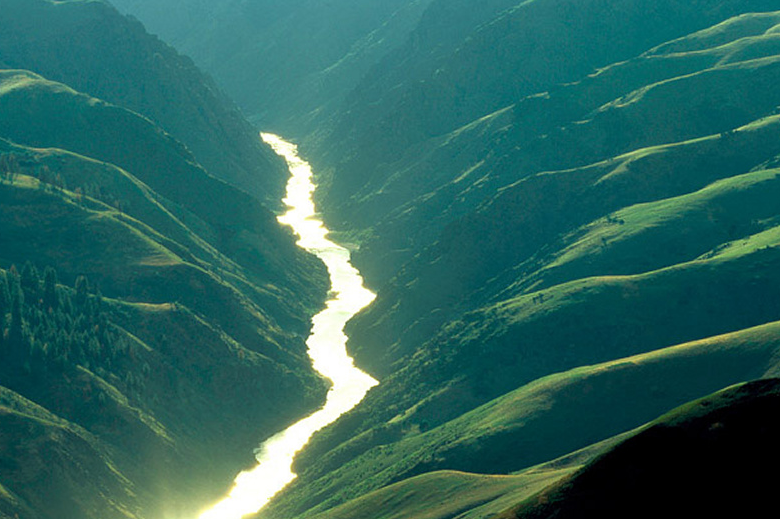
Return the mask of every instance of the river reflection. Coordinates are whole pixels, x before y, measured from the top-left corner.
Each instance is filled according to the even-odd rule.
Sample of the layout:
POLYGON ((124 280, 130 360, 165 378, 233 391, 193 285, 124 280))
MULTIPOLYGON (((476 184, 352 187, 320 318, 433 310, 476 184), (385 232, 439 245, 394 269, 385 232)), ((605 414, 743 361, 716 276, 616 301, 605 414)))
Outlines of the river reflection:
POLYGON ((315 370, 331 380, 333 384, 327 395, 326 403, 320 410, 267 440, 257 450, 258 467, 237 475, 234 487, 226 498, 201 515, 199 519, 239 519, 246 515, 256 513, 276 494, 296 477, 291 468, 295 454, 303 448, 315 432, 329 424, 358 404, 377 381, 355 367, 345 348, 347 338, 343 332, 344 326, 349 319, 373 300, 375 295, 363 286, 363 280, 358 271, 349 263, 350 257, 349 251, 327 239, 328 231, 320 220, 315 218, 315 209, 312 197, 315 189, 310 166, 298 156, 296 146, 275 135, 263 133, 262 137, 275 151, 287 161, 291 174, 284 201, 289 210, 278 218, 281 223, 291 226, 299 237, 298 245, 319 257, 327 267, 330 276, 332 297, 323 311, 314 316, 312 332, 306 343, 315 370))

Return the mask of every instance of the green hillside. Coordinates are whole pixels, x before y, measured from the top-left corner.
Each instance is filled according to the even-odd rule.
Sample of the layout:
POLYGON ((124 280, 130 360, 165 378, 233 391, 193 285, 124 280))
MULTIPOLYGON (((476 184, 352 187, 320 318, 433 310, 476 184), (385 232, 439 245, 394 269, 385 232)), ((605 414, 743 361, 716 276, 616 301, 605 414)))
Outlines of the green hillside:
POLYGON ((555 460, 509 475, 478 474, 455 471, 435 471, 405 479, 313 516, 319 519, 351 519, 375 514, 384 518, 408 518, 445 519, 453 517, 464 519, 484 519, 497 516, 517 503, 522 502, 579 470, 586 464, 632 433, 630 432, 609 439, 555 460))
POLYGON ((367 362, 375 344, 377 354, 397 359, 425 334, 434 332, 449 314, 471 310, 483 299, 532 292, 580 277, 617 275, 639 273, 693 260, 724 243, 773 227, 776 208, 773 195, 763 195, 763 187, 774 185, 775 171, 740 175, 770 159, 778 150, 773 148, 777 127, 772 118, 735 133, 727 148, 719 136, 673 146, 643 150, 589 167, 538 175, 505 188, 477 213, 453 226, 437 245, 411 262, 385 290, 387 300, 380 299, 354 323, 351 338, 367 362), (747 178, 766 178, 751 194, 742 189, 747 178), (392 331, 412 325, 421 331, 399 336, 392 331), (580 270, 564 274, 563 270, 577 268, 568 263, 579 256, 580 270), (659 200, 617 210, 625 203, 649 200, 659 200), (705 188, 709 182, 731 175, 732 179, 705 188), (396 304, 401 297, 410 303, 407 308, 396 304))
POLYGON ((259 442, 316 407, 323 397, 326 383, 312 372, 303 340, 325 293, 323 266, 295 247, 293 238, 256 199, 206 173, 184 146, 145 117, 25 71, 0 71, 0 349, 3 357, 0 385, 5 393, 0 500, 3 511, 27 519, 191 516, 224 493, 239 468, 252 465, 252 452, 259 442), (46 419, 20 410, 39 407, 46 419))
POLYGON ((3 468, 1 476, 5 484, 9 478, 21 486, 12 485, 0 491, 0 514, 4 517, 79 517, 84 495, 110 493, 114 500, 88 504, 97 516, 134 518, 136 513, 132 485, 115 468, 105 452, 88 432, 66 422, 13 392, 2 387, 2 412, 0 416, 3 432, 1 449, 6 458, 13 459, 15 464, 3 468), (56 507, 57 512, 51 513, 52 507, 56 507))
MULTIPOLYGON (((13 165, 0 182, 0 265, 21 265, 32 258, 40 268, 56 265, 55 296, 47 296, 34 265, 27 263, 21 273, 23 313, 17 329, 11 298, 0 304, 5 361, 0 384, 57 416, 69 436, 51 443, 45 438, 62 436, 24 421, 8 422, 8 439, 18 442, 28 431, 65 457, 57 472, 49 473, 42 487, 30 484, 12 467, 27 467, 40 473, 50 467, 45 451, 26 441, 19 444, 32 450, 17 454, 3 447, 4 459, 14 461, 0 481, 23 507, 35 512, 21 517, 120 517, 119 511, 105 512, 105 507, 127 510, 139 517, 157 516, 165 506, 195 511, 219 495, 238 467, 249 463, 256 443, 317 404, 323 392, 322 383, 311 374, 299 333, 305 332, 307 323, 288 317, 306 310, 280 298, 280 293, 253 284, 237 264, 208 246, 155 202, 161 198, 119 168, 64 152, 7 146, 15 152, 1 155, 0 163, 13 165), (130 215, 82 192, 78 182, 95 180, 122 188, 112 194, 131 202, 140 219, 158 220, 161 228, 179 229, 184 238, 178 242, 130 215), (56 280, 88 291, 84 275, 110 299, 88 295, 104 308, 96 325, 102 327, 94 339, 79 334, 93 326, 78 315, 78 298, 56 284, 56 280), (101 469, 119 481, 112 488, 75 483, 73 470, 99 482, 101 469), (39 489, 50 486, 62 494, 62 507, 39 489), (69 444, 85 434, 91 448, 69 444), (86 460, 74 467, 71 456, 86 460), (244 395, 259 395, 250 405, 244 395), (59 178, 49 185, 38 178, 59 178), (56 308, 44 306, 57 299, 56 308)), ((0 285, 0 299, 15 292, 0 285)))
MULTIPOLYGON (((534 95, 413 148, 399 160, 375 166, 377 174, 360 173, 361 188, 340 204, 341 210, 366 238, 359 261, 377 285, 385 282, 394 270, 385 268, 387 264, 397 268, 437 238, 448 225, 476 209, 499 190, 538 172, 577 168, 650 147, 730 133, 757 118, 774 114, 778 102, 768 76, 775 75, 772 55, 777 56, 777 39, 771 28, 764 33, 740 39, 740 31, 733 36, 737 42, 692 53, 665 53, 666 45, 634 59, 604 69, 573 84, 556 87, 540 95, 534 95), (766 54, 755 56, 750 52, 759 48, 766 54)), ((746 143, 735 143, 746 156, 755 156, 763 151, 746 143)), ((760 15, 759 20, 767 25, 776 21, 776 15, 760 15)), ((730 145, 724 152, 739 156, 730 145)))
POLYGON ((196 232, 210 245, 240 264, 255 282, 277 286, 292 286, 301 293, 311 293, 312 285, 307 279, 314 263, 294 246, 290 233, 281 229, 270 212, 249 196, 209 175, 180 144, 148 120, 124 109, 76 92, 65 86, 22 71, 5 71, 0 74, 0 136, 36 148, 61 148, 121 167, 169 200, 167 208, 196 232), (294 271, 294 264, 302 264, 300 271, 294 271), (297 257, 297 261, 287 261, 292 257, 297 257))
POLYGON ((164 38, 214 76, 230 95, 250 114, 265 127, 287 134, 319 125, 328 119, 324 116, 339 110, 343 100, 377 62, 404 43, 432 0, 339 0, 335 2, 316 0, 276 0, 205 2, 201 0, 183 0, 160 2, 149 0, 115 0, 114 4, 124 11, 138 17, 154 33, 164 38), (174 17, 166 15, 171 9, 187 15, 174 17))
POLYGON ((760 469, 767 457, 774 459, 776 452, 771 440, 776 421, 771 410, 777 405, 777 378, 735 386, 684 405, 640 428, 547 463, 507 476, 473 474, 449 471, 434 472, 404 480, 314 516, 318 519, 347 519, 370 516, 387 518, 440 519, 455 517, 466 519, 497 517, 504 519, 559 516, 564 517, 602 516, 623 518, 628 511, 639 517, 678 516, 695 515, 704 510, 715 516, 722 514, 762 513, 769 505, 771 479, 760 469), (718 488, 721 500, 702 499, 718 488), (746 495, 755 495, 756 499, 744 500, 746 495))
MULTIPOLYGON (((335 180, 356 189, 352 196, 330 191, 324 202, 339 205, 330 215, 346 219, 344 236, 361 244, 356 260, 378 290, 378 300, 349 323, 350 348, 359 363, 383 380, 355 410, 319 435, 299 458, 300 478, 258 517, 276 518, 365 512, 375 499, 394 499, 405 487, 387 487, 408 478, 441 470, 506 474, 553 459, 633 428, 674 407, 728 385, 773 374, 772 353, 753 357, 747 344, 775 349, 780 312, 777 277, 778 225, 778 99, 775 95, 777 13, 740 16, 668 42, 656 41, 627 60, 608 65, 577 80, 519 100, 450 132, 412 145, 390 162, 373 166, 370 146, 342 156, 366 161, 364 170, 337 167, 335 180), (582 380, 594 364, 610 375, 599 382, 582 380), (653 376, 635 365, 666 357, 653 376), (720 357, 724 342, 732 344, 734 357, 720 357), (581 380, 553 390, 554 380, 581 380)), ((309 148, 315 161, 343 152, 350 138, 320 154, 316 144, 309 148)), ((389 507, 402 516, 402 504, 389 507)))
MULTIPOLYGON (((756 459, 774 463, 780 344, 780 94, 780 8, 776 1, 492 0, 256 0, 117 0, 118 5, 207 69, 265 131, 279 131, 295 142, 316 173, 318 211, 349 250, 377 299, 347 324, 348 347, 357 364, 380 380, 361 403, 315 436, 295 460, 296 479, 256 516, 264 519, 638 517, 752 516, 772 490, 756 459)), ((274 216, 286 172, 229 100, 189 61, 103 1, 0 0, 0 420, 0 518, 188 519, 225 492, 237 470, 252 463, 252 447, 321 404, 327 384, 311 372, 303 341, 326 292, 323 265, 298 249, 274 216)))
POLYGON ((768 464, 774 463, 778 455, 773 439, 778 426, 775 410, 778 404, 777 379, 733 387, 682 407, 652 422, 647 428, 616 446, 570 477, 559 482, 518 506, 499 514, 498 518, 571 517, 593 516, 606 517, 624 517, 627 511, 638 517, 656 517, 660 514, 683 516, 703 514, 712 515, 761 515, 771 504, 772 478, 762 469, 768 464), (718 496, 718 499, 702 499, 702 496, 718 496))
MULTIPOLYGON (((518 148, 515 158, 489 163, 482 160, 453 183, 406 203, 391 217, 373 228, 357 259, 369 275, 376 274, 386 279, 393 270, 385 266, 404 265, 404 259, 412 258, 381 291, 377 302, 365 315, 365 327, 358 320, 352 331, 353 342, 369 349, 373 343, 384 350, 387 344, 407 342, 394 331, 418 327, 409 337, 410 345, 433 332, 455 312, 467 310, 479 299, 487 299, 540 268, 559 245, 559 235, 571 233, 599 217, 616 221, 611 213, 630 205, 691 193, 720 178, 746 173, 777 156, 772 117, 748 125, 739 130, 703 135, 694 139, 632 151, 630 145, 621 146, 624 155, 591 158, 605 159, 592 165, 527 176, 526 180, 512 181, 509 172, 528 174, 541 166, 524 167, 522 162, 555 160, 559 166, 572 160, 552 149, 573 150, 581 142, 595 143, 598 136, 612 135, 606 125, 586 137, 568 138, 573 131, 584 132, 595 123, 590 120, 573 124, 574 130, 558 129, 559 138, 543 133, 537 145, 518 148), (437 228, 445 228, 433 246, 423 245, 437 235, 437 228)), ((749 82, 756 78, 755 89, 763 84, 751 66, 738 76, 749 82)), ((683 101, 672 98, 660 108, 672 115, 683 101)), ((654 111, 648 109, 635 118, 626 117, 637 122, 652 120, 654 111)), ((365 200, 367 206, 378 207, 376 197, 387 195, 384 187, 376 196, 365 200)), ((606 275, 625 272, 619 268, 590 274, 606 275)), ((731 117, 739 126, 746 121, 731 117)), ((635 130, 618 134, 639 135, 635 130)), ((629 259, 636 260, 639 252, 629 259)))
MULTIPOLYGON (((451 9, 450 2, 437 2, 430 7, 430 16, 422 19, 437 26, 464 25, 468 28, 447 53, 437 54, 439 38, 432 38, 420 52, 409 53, 407 49, 399 49, 394 62, 378 64, 376 73, 367 75, 366 80, 358 86, 336 121, 333 131, 319 142, 312 143, 311 155, 325 167, 338 171, 328 192, 334 205, 355 195, 368 183, 370 192, 376 192, 383 181, 403 169, 391 164, 406 156, 419 159, 420 151, 445 135, 494 112, 512 105, 527 96, 544 92, 558 84, 577 81, 594 70, 631 58, 657 45, 689 34, 747 11, 767 11, 777 7, 773 2, 754 2, 713 0, 693 4, 673 0, 657 3, 649 13, 643 4, 634 1, 570 3, 556 0, 536 0, 529 2, 512 2, 486 20, 474 15, 472 8, 458 5, 451 9)), ((353 218, 350 211, 334 211, 336 218, 353 218)), ((422 22, 417 31, 435 30, 422 22)), ((481 147, 486 156, 492 148, 481 147)), ((448 167, 448 161, 438 166, 448 167)))
MULTIPOLYGON (((280 517, 321 512, 347 500, 349 509, 354 498, 402 479, 443 469, 488 473, 511 473, 563 455, 638 426, 658 415, 699 396, 740 381, 777 374, 778 322, 763 326, 556 374, 532 382, 438 425, 441 419, 437 412, 473 405, 474 398, 460 381, 450 384, 408 409, 399 394, 385 400, 375 393, 347 420, 318 437, 299 459, 298 466, 303 470, 300 483, 294 483, 278 503, 261 516, 280 517), (377 424, 358 434, 350 423, 377 424)), ((387 385, 405 384, 408 373, 401 373, 386 381, 387 385)), ((424 395, 421 387, 408 390, 424 395)))
POLYGON ((78 90, 146 116, 187 146, 200 163, 214 175, 241 188, 265 203, 278 207, 286 180, 286 169, 277 156, 261 142, 257 132, 209 78, 197 69, 191 61, 148 33, 139 22, 121 16, 108 2, 91 0, 73 0, 54 2, 47 0, 1 0, 0 5, 0 61, 5 67, 30 70, 52 80, 64 83, 78 90))
POLYGON ((319 519, 332 518, 355 519, 370 516, 386 519, 416 518, 435 519, 444 519, 452 517, 471 517, 472 509, 477 507, 503 511, 501 503, 517 502, 573 471, 575 466, 543 469, 516 476, 503 476, 481 475, 449 471, 434 472, 397 483, 329 511, 313 516, 319 519))
POLYGON ((293 395, 315 391, 315 387, 296 388, 283 364, 234 341, 229 335, 181 305, 129 304, 106 298, 82 275, 76 280, 75 289, 59 284, 57 272, 48 266, 42 275, 28 262, 20 272, 14 267, 0 274, 0 320, 3 330, 0 346, 4 360, 0 373, 2 382, 3 458, 0 480, 7 494, 2 505, 22 509, 21 517, 150 517, 169 513, 191 515, 220 493, 218 482, 228 483, 237 467, 251 462, 249 454, 260 439, 294 417, 294 408, 313 404, 316 394, 305 396, 305 402, 296 402, 293 395), (262 397, 249 406, 244 396, 250 391, 262 397), (212 418, 204 422, 204 413, 212 418))

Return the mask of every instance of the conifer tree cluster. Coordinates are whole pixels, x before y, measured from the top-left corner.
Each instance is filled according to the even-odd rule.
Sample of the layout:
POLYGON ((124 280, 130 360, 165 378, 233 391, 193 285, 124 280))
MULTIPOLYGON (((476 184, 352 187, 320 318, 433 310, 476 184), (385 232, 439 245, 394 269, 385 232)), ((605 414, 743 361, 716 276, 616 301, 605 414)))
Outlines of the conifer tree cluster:
POLYGON ((104 377, 112 375, 121 382, 133 379, 127 375, 138 369, 135 348, 110 320, 106 305, 98 288, 90 284, 86 277, 80 275, 76 280, 74 290, 59 284, 56 270, 47 266, 42 273, 28 261, 20 271, 13 265, 8 271, 0 271, 0 366, 0 376, 18 384, 30 383, 39 376, 65 374, 80 366, 104 377))
POLYGON ((69 186, 62 174, 53 170, 38 159, 23 155, 12 153, 0 153, 0 182, 14 182, 20 174, 29 176, 38 180, 39 189, 49 192, 56 192, 60 193, 66 190, 70 190, 78 196, 79 201, 83 201, 84 196, 97 200, 116 209, 120 212, 127 212, 128 204, 98 182, 84 182, 80 185, 69 186))
POLYGON ((20 167, 15 154, 0 154, 0 181, 5 181, 13 183, 16 177, 20 172, 20 167))

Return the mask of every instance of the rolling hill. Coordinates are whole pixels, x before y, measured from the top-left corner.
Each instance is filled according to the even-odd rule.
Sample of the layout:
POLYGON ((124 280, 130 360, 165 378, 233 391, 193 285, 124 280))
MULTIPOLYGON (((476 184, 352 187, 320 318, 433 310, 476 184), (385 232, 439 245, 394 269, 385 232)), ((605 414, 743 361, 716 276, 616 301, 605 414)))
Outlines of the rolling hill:
POLYGON ((246 2, 230 0, 216 3, 193 0, 158 2, 147 0, 114 0, 114 4, 123 11, 136 16, 154 32, 194 59, 197 64, 214 76, 225 89, 252 117, 266 128, 287 134, 320 124, 327 119, 324 115, 339 111, 342 102, 370 69, 386 55, 403 44, 432 0, 390 0, 374 1, 340 0, 336 2, 317 0, 265 0, 246 2), (166 16, 171 8, 183 16, 166 16))
MULTIPOLYGON (((295 462, 299 477, 257 516, 264 519, 386 517, 453 518, 649 515, 666 511, 634 505, 656 495, 659 508, 684 497, 681 513, 716 512, 716 500, 689 499, 685 477, 697 495, 716 493, 735 516, 755 489, 768 491, 754 460, 777 453, 771 444, 780 341, 780 93, 780 14, 773 0, 663 0, 650 6, 631 0, 509 0, 277 1, 118 0, 118 4, 202 63, 258 122, 289 132, 316 170, 323 217, 354 250, 355 262, 379 297, 346 327, 356 362, 382 380, 361 404, 315 436, 295 462), (613 485, 619 485, 627 499, 608 500, 613 485)), ((303 337, 325 291, 321 265, 299 251, 262 203, 278 192, 280 176, 246 121, 192 64, 104 2, 8 2, 1 11, 0 78, 0 264, 7 289, 0 288, 3 345, 18 369, 3 374, 2 418, 18 436, 28 431, 43 447, 14 451, 23 464, 0 464, 0 514, 45 518, 45 505, 22 466, 43 467, 41 451, 57 453, 52 485, 73 517, 151 517, 193 510, 221 492, 256 442, 312 408, 325 389, 304 362, 303 337), (101 475, 102 484, 71 485, 80 466, 101 475), (68 303, 58 313, 49 303, 52 297, 68 303)))
POLYGON ((0 4, 0 61, 4 67, 29 70, 93 96, 123 107, 148 117, 186 146, 201 164, 215 176, 239 187, 272 207, 278 207, 286 180, 286 171, 282 162, 259 138, 257 130, 247 122, 233 103, 219 89, 210 78, 197 69, 190 59, 180 55, 172 48, 149 34, 140 23, 122 16, 108 2, 91 0, 72 0, 61 2, 42 0, 3 0, 0 4))
MULTIPOLYGON (((313 516, 360 505, 364 496, 402 480, 443 470, 507 474, 563 455, 631 429, 676 406, 726 386, 772 374, 775 368, 760 364, 736 374, 730 361, 713 363, 717 343, 763 330, 756 344, 774 345, 780 309, 777 298, 778 200, 776 189, 778 146, 775 83, 777 13, 743 13, 737 3, 720 3, 710 13, 714 26, 698 25, 681 10, 674 39, 653 30, 635 53, 578 73, 581 77, 516 93, 505 106, 489 106, 473 120, 442 122, 434 106, 447 97, 433 93, 419 98, 436 101, 430 107, 418 104, 408 112, 443 128, 422 130, 416 142, 395 139, 393 133, 373 134, 348 119, 359 113, 349 110, 341 122, 367 143, 347 150, 351 138, 345 126, 331 135, 340 142, 313 139, 304 147, 314 162, 327 168, 332 156, 342 160, 324 175, 326 217, 344 229, 344 238, 360 243, 357 261, 379 293, 376 301, 347 326, 355 359, 383 381, 358 408, 318 436, 297 462, 301 477, 258 517, 313 516), (565 418, 555 398, 527 393, 560 373, 571 374, 612 363, 627 383, 654 390, 642 397, 620 384, 588 385, 605 408, 595 412, 579 399, 565 418), (657 382, 647 384, 628 359, 670 355, 691 344, 710 345, 689 358, 691 371, 684 374, 667 365, 659 369, 657 382), (543 413, 551 408, 549 421, 534 422, 520 410, 543 413), (499 408, 486 425, 473 417, 491 406, 499 408), (711 387, 697 386, 698 375, 710 377, 711 387)), ((441 70, 435 83, 414 88, 478 88, 441 70)), ((478 31, 512 31, 504 19, 531 13, 519 8, 478 31)), ((452 54, 455 61, 481 42, 475 37, 452 54)), ((488 78, 502 77, 474 58, 470 63, 488 78)), ((415 125, 394 121, 393 127, 414 137, 415 125)), ((474 54, 487 61, 504 40, 491 40, 496 47, 474 54)), ((394 120, 407 112, 396 104, 387 116, 394 120)), ((567 386, 564 395, 587 393, 567 386)), ((403 75, 404 70, 388 67, 387 74, 403 75)), ((749 355, 742 342, 734 351, 749 355)))
MULTIPOLYGON (((258 443, 316 407, 325 395, 326 382, 314 374, 304 350, 311 317, 323 303, 327 279, 322 264, 296 247, 293 235, 278 224, 273 213, 258 201, 275 191, 249 193, 222 180, 200 163, 203 152, 174 138, 176 122, 206 111, 236 118, 250 132, 259 158, 268 153, 249 124, 217 97, 206 97, 179 113, 171 103, 163 113, 142 114, 131 93, 149 93, 130 71, 101 70, 99 60, 81 53, 107 42, 106 49, 122 47, 127 53, 113 65, 127 67, 145 50, 160 49, 177 64, 187 62, 101 2, 12 2, 0 9, 0 24, 11 23, 17 31, 40 14, 46 34, 27 33, 31 40, 0 38, 4 64, 29 64, 89 83, 92 74, 115 101, 110 102, 25 69, 0 70, 0 356, 0 417, 3 432, 0 468, 0 516, 12 518, 111 518, 190 517, 223 494, 238 470, 254 463, 252 452, 258 443), (58 42, 55 53, 33 43, 39 38, 58 42), (71 39, 82 22, 104 35, 105 41, 86 30, 71 39), (116 37, 126 29, 132 37, 129 41, 116 37), (73 68, 82 58, 90 67, 73 68), (154 121, 165 118, 165 130, 154 121)), ((261 185, 278 173, 277 163, 245 156, 256 168, 245 172, 261 185)), ((204 77, 189 64, 189 94, 210 91, 204 77)), ((215 153, 229 158, 242 144, 222 147, 219 135, 206 136, 215 153)), ((181 76, 146 78, 160 88, 173 88, 181 76)), ((191 123, 207 125, 227 139, 232 130, 210 119, 191 123)))
MULTIPOLYGON (((302 338, 309 327, 304 317, 317 307, 322 288, 317 263, 295 251, 291 237, 279 230, 265 244, 280 243, 279 248, 263 251, 281 258, 286 250, 288 267, 298 262, 306 277, 296 280, 291 269, 281 278, 262 266, 246 268, 201 237, 216 235, 208 223, 163 197, 119 166, 57 148, 35 148, 0 140, 0 243, 0 263, 5 267, 4 277, 25 287, 21 317, 16 319, 13 304, 0 305, 5 364, 0 379, 9 399, 3 406, 8 439, 23 450, 3 449, 6 466, 0 478, 8 496, 2 500, 23 517, 146 517, 176 512, 191 514, 219 495, 239 467, 249 463, 254 445, 318 403, 324 389, 307 362, 302 338), (56 268, 60 300, 90 284, 93 295, 85 296, 102 306, 97 337, 86 335, 95 316, 88 309, 82 318, 76 302, 45 307, 36 269, 56 268), (311 283, 307 297, 296 287, 311 283), (247 393, 259 395, 251 405, 246 402, 247 393)), ((60 115, 66 114, 73 99, 97 101, 26 72, 3 75, 3 85, 33 82, 56 90, 61 99, 60 115)), ((158 147, 170 147, 169 138, 157 130, 158 147)), ((77 115, 73 115, 72 143, 78 143, 77 115)), ((199 169, 207 185, 218 182, 199 169)), ((14 108, 25 106, 18 96, 14 108)))
POLYGON ((772 482, 760 468, 776 459, 778 454, 771 438, 778 425, 773 411, 777 406, 777 381, 773 379, 751 383, 728 389, 680 408, 656 420, 646 428, 588 464, 574 475, 557 483, 519 506, 498 516, 502 518, 563 517, 581 517, 583 513, 607 517, 621 517, 639 502, 644 504, 634 512, 638 517, 657 517, 659 513, 683 516, 690 514, 759 514, 766 510, 772 482), (702 499, 716 494, 718 499, 702 499), (603 492, 610 487, 609 497, 603 492))
MULTIPOLYGON (((679 405, 740 381, 777 375, 778 324, 772 324, 590 366, 583 366, 535 380, 473 409, 442 421, 441 412, 473 405, 474 399, 458 380, 426 399, 413 399, 416 405, 408 409, 398 394, 394 401, 373 393, 354 414, 316 439, 297 461, 302 478, 263 514, 270 517, 315 516, 345 502, 347 508, 372 492, 396 482, 442 470, 500 474, 513 473, 584 448, 638 426, 679 405)), ((403 380, 387 379, 387 385, 404 384, 403 373, 397 374, 403 380)), ((425 394, 421 387, 410 390, 425 394)))
POLYGON ((761 513, 769 506, 771 479, 761 470, 766 460, 777 457, 777 448, 770 442, 776 423, 773 410, 777 407, 777 378, 734 386, 682 406, 635 430, 554 460, 511 475, 500 476, 449 471, 433 472, 401 481, 314 516, 318 519, 348 519, 370 516, 386 518, 439 519, 458 517, 463 519, 602 516, 623 517, 628 513, 637 517, 682 516, 707 513, 717 516, 727 514, 761 513), (709 499, 716 490, 719 499, 709 499))

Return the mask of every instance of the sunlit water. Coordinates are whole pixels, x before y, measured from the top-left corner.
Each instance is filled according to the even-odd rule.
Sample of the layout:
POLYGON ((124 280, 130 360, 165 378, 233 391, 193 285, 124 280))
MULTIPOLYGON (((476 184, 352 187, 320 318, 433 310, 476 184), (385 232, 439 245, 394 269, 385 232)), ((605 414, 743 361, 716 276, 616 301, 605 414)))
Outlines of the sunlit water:
POLYGON ((257 451, 258 467, 238 475, 233 488, 226 498, 201 515, 199 519, 239 519, 246 515, 258 512, 276 494, 296 477, 292 470, 294 455, 303 448, 315 432, 329 424, 359 403, 368 390, 378 382, 355 367, 345 348, 347 338, 343 332, 344 325, 352 316, 371 302, 375 295, 363 287, 363 281, 358 271, 349 263, 350 257, 349 251, 327 239, 328 231, 320 220, 315 218, 315 209, 312 197, 315 188, 310 165, 297 156, 297 147, 272 134, 262 134, 263 139, 281 156, 287 161, 291 174, 284 201, 289 210, 277 219, 282 223, 291 226, 299 237, 298 245, 318 256, 327 267, 330 276, 332 295, 325 309, 314 317, 312 332, 306 343, 315 370, 331 380, 333 384, 321 409, 264 442, 257 451))

